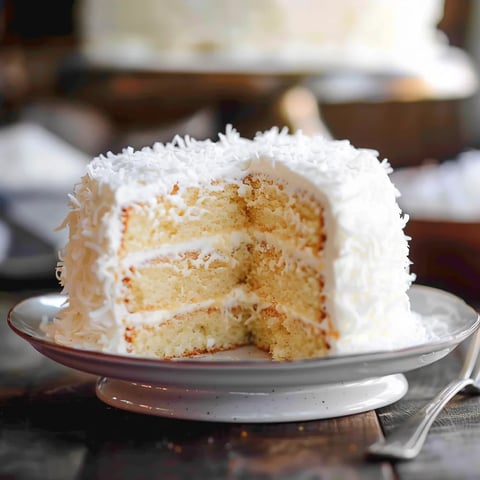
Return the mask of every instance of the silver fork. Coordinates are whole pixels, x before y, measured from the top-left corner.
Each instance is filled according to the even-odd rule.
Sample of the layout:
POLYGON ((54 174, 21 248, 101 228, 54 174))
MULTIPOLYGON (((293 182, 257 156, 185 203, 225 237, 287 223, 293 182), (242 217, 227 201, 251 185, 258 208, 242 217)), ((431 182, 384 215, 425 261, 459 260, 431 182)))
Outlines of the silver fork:
POLYGON ((479 353, 480 349, 480 328, 472 336, 461 371, 456 379, 452 381, 445 387, 430 401, 413 415, 407 419, 405 423, 387 437, 369 446, 366 452, 372 457, 389 458, 407 460, 415 458, 419 453, 426 440, 430 427, 444 406, 459 392, 467 387, 480 394, 480 386, 475 385, 480 373, 479 353))

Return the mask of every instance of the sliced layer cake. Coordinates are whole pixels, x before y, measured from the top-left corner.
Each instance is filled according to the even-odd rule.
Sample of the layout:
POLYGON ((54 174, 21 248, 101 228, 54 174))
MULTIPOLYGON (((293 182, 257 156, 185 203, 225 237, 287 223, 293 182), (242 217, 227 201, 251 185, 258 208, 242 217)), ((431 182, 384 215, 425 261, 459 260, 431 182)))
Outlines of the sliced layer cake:
POLYGON ((172 144, 158 145, 135 152, 131 149, 94 159, 71 199, 72 209, 66 221, 71 233, 59 266, 59 276, 70 300, 48 331, 58 343, 84 348, 164 358, 174 358, 253 344, 271 353, 273 359, 297 359, 383 346, 388 338, 403 343, 422 333, 410 311, 407 293, 410 281, 407 240, 403 232, 405 222, 396 203, 396 191, 388 177, 388 164, 379 162, 372 152, 354 149, 349 143, 308 137, 301 134, 291 135, 274 129, 249 141, 230 130, 216 142, 177 138, 172 144))

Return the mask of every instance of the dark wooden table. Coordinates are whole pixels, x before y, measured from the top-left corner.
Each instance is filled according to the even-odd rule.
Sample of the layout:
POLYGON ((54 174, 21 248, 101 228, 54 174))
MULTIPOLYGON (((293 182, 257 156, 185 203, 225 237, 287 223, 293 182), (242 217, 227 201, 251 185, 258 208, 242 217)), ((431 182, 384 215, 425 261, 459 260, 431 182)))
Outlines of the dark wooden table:
POLYGON ((371 461, 364 456, 366 446, 386 434, 434 394, 456 374, 461 361, 460 348, 435 364, 406 374, 410 387, 405 397, 394 404, 375 411, 335 419, 277 424, 226 424, 175 420, 130 413, 107 406, 95 397, 95 377, 63 367, 41 356, 26 342, 10 331, 5 321, 7 310, 28 292, 0 293, 0 479, 50 480, 113 479, 296 479, 306 480, 323 479, 407 480, 480 479, 480 397, 458 395, 439 416, 419 457, 409 462, 371 461))

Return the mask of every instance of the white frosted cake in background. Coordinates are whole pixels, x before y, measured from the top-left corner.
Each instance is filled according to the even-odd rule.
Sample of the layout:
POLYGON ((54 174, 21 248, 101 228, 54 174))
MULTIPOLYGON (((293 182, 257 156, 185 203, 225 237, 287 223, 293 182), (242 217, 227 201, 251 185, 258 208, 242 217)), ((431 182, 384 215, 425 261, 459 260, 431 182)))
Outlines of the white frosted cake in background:
POLYGON ((89 58, 101 62, 167 68, 208 69, 267 68, 273 65, 291 69, 313 67, 317 70, 322 67, 336 66, 380 69, 391 68, 414 68, 440 55, 447 43, 437 26, 443 15, 443 0, 193 0, 83 0, 78 11, 78 28, 83 48, 89 58))
POLYGON ((369 350, 385 350, 423 342, 426 334, 416 315, 411 312, 407 292, 411 283, 405 222, 396 200, 397 192, 390 180, 388 163, 379 161, 372 151, 355 149, 348 141, 333 141, 273 129, 248 141, 230 129, 216 142, 177 137, 171 144, 159 144, 138 151, 128 148, 118 155, 110 154, 93 159, 71 198, 71 211, 65 222, 69 229, 69 239, 59 265, 59 277, 70 300, 47 331, 58 343, 89 349, 162 358, 172 358, 217 351, 253 343, 276 359, 294 359, 369 350))

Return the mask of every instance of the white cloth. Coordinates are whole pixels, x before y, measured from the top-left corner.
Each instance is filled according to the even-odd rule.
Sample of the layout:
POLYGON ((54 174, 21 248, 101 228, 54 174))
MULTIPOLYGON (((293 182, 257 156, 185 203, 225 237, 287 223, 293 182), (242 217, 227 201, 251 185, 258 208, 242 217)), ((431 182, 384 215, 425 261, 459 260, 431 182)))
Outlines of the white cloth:
POLYGON ((7 200, 7 215, 24 228, 56 247, 63 245, 65 238, 65 232, 56 232, 56 228, 63 220, 67 213, 67 194, 71 192, 74 185, 85 172, 85 167, 90 157, 39 125, 28 123, 20 123, 0 129, 0 192, 7 200))
POLYGON ((401 193, 399 203, 403 210, 413 218, 428 220, 480 221, 480 150, 472 150, 461 154, 455 159, 439 164, 426 165, 421 167, 401 169, 394 172, 391 176, 393 182, 401 193))

